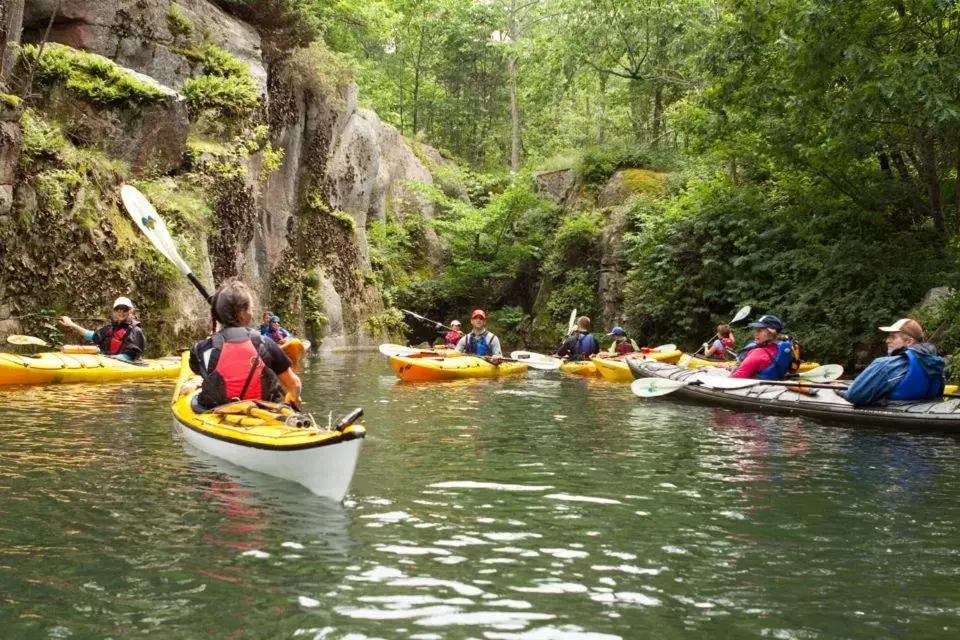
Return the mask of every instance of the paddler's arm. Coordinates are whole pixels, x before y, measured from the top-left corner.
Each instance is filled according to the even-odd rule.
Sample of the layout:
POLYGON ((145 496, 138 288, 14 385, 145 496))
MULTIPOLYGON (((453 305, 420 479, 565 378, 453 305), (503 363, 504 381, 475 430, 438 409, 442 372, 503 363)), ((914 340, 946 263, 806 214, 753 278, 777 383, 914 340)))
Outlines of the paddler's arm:
POLYGON ((286 391, 284 402, 296 408, 302 407, 302 400, 301 396, 302 388, 302 383, 298 376, 293 371, 291 367, 278 376, 278 379, 284 387, 286 391))
POLYGON ((491 338, 489 345, 491 353, 490 360, 492 364, 498 365, 502 362, 503 356, 501 346, 498 337, 490 333, 491 338))
POLYGON ((60 325, 74 330, 84 337, 83 338, 89 342, 94 342, 95 332, 87 329, 77 324, 68 316, 61 316, 58 321, 60 325))

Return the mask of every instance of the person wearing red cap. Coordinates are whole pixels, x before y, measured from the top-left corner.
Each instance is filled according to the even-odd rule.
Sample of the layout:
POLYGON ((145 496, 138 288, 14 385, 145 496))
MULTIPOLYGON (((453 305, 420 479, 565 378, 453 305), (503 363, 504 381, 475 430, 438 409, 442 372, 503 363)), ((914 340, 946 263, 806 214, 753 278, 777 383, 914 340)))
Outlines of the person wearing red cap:
POLYGON ((132 317, 133 303, 129 298, 121 296, 116 299, 113 305, 111 315, 112 321, 96 331, 89 330, 77 324, 69 316, 62 316, 59 320, 60 325, 74 330, 81 334, 84 339, 97 345, 103 354, 129 361, 134 361, 142 357, 146 346, 146 337, 139 323, 132 317))
POLYGON ((913 319, 903 318, 889 326, 879 327, 880 331, 887 332, 887 356, 875 359, 854 381, 843 395, 847 400, 856 405, 871 405, 885 400, 900 401, 910 401, 941 397, 944 389, 944 362, 933 345, 926 342, 922 326, 913 319))
POLYGON ((499 340, 495 335, 486 330, 486 313, 480 309, 475 309, 471 315, 472 331, 459 340, 456 346, 456 350, 462 353, 474 355, 481 357, 489 357, 492 363, 497 364, 502 360, 502 352, 499 340))

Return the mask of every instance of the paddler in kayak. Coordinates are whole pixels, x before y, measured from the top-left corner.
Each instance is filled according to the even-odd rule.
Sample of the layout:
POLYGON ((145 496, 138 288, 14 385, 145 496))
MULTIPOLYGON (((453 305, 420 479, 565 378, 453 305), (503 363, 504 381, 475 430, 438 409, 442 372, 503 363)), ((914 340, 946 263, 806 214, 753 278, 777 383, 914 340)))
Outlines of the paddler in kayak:
POLYGON ((556 355, 561 358, 566 357, 570 360, 575 361, 580 361, 589 360, 591 356, 598 355, 600 348, 598 341, 590 334, 591 321, 589 317, 585 316, 581 316, 577 321, 577 331, 565 339, 557 351, 556 355))
POLYGON ((60 316, 59 324, 77 331, 87 341, 96 344, 103 354, 127 361, 135 361, 141 358, 146 346, 146 336, 140 324, 132 318, 133 304, 129 298, 121 296, 114 301, 111 315, 112 322, 105 325, 96 331, 89 330, 77 324, 67 316, 60 316))
POLYGON ((454 320, 450 322, 450 330, 444 335, 444 343, 446 347, 454 349, 462 338, 465 336, 461 328, 461 324, 459 320, 454 320))
POLYGON ((737 355, 731 351, 735 343, 735 339, 732 328, 729 324, 719 324, 716 329, 716 338, 712 343, 704 343, 702 348, 704 349, 705 358, 709 360, 726 360, 728 353, 732 353, 731 360, 737 355))
POLYGON ((623 328, 617 326, 606 336, 614 338, 606 353, 599 354, 600 357, 614 357, 639 352, 640 348, 633 339, 628 339, 626 332, 623 328))
POLYGON ((502 360, 502 352, 500 342, 497 336, 486 330, 486 313, 480 309, 475 309, 471 315, 472 331, 461 338, 455 347, 458 352, 483 357, 488 357, 491 363, 499 365, 502 360))
POLYGON ((276 315, 272 315, 270 318, 266 333, 261 332, 261 334, 272 339, 275 343, 282 344, 291 336, 290 332, 280 325, 280 318, 276 315))
POLYGON ((748 326, 754 329, 754 340, 746 345, 737 358, 738 365, 729 376, 735 378, 756 378, 770 380, 778 380, 796 372, 799 367, 799 346, 788 336, 782 335, 784 325, 780 319, 773 315, 765 315, 748 326))
POLYGON ((262 315, 262 320, 261 324, 259 328, 261 335, 266 335, 270 328, 270 318, 274 315, 272 311, 264 311, 262 315))
POLYGON ((291 368, 292 363, 277 343, 247 328, 253 319, 251 309, 253 301, 250 289, 240 280, 228 280, 214 295, 211 305, 211 314, 220 329, 211 336, 194 344, 190 351, 190 369, 203 378, 202 391, 194 397, 195 411, 206 411, 233 400, 258 399, 277 402, 285 389, 284 401, 296 408, 301 404, 301 381, 291 368))
POLYGON ((887 356, 875 359, 853 382, 844 394, 845 399, 856 405, 866 405, 875 404, 885 400, 906 401, 937 398, 942 396, 944 389, 944 361, 932 344, 926 342, 922 326, 913 319, 903 318, 889 326, 878 328, 887 334, 887 356))

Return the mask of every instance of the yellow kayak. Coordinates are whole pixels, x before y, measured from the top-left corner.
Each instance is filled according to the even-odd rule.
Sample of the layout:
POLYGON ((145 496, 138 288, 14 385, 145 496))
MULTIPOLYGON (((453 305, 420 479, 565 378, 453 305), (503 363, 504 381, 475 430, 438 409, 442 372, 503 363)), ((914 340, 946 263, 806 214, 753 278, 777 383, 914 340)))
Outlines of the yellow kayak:
POLYGON ((101 383, 154 378, 176 378, 180 370, 180 362, 178 358, 145 359, 133 363, 102 355, 88 354, 69 354, 53 352, 46 352, 28 356, 0 353, 0 385, 37 385, 79 383, 101 383))
POLYGON ((681 357, 683 353, 678 350, 662 352, 652 351, 648 353, 631 354, 623 358, 592 358, 598 372, 604 379, 617 382, 632 383, 633 377, 626 362, 626 358, 634 358, 675 364, 681 357))
POLYGON ((560 366, 560 371, 568 374, 586 377, 591 377, 597 375, 597 368, 592 361, 587 360, 585 361, 565 361, 560 366))
MULTIPOLYGON (((689 354, 683 354, 677 363, 680 367, 692 368, 713 367, 732 368, 736 365, 736 361, 719 361, 702 358, 689 354)), ((802 362, 798 371, 803 373, 814 369, 822 365, 818 362, 802 362)))
POLYGON ((316 494, 341 501, 348 490, 355 469, 365 431, 362 425, 352 424, 340 430, 318 426, 301 414, 297 414, 287 407, 247 401, 229 403, 210 412, 197 413, 191 406, 191 397, 197 393, 200 379, 189 370, 187 353, 177 367, 180 376, 173 395, 172 408, 175 425, 190 444, 205 452, 246 468, 299 483, 316 494))
POLYGON ((479 357, 464 355, 451 358, 426 358, 390 356, 389 361, 399 379, 405 381, 428 381, 494 377, 525 374, 528 368, 528 364, 516 362, 503 362, 497 366, 479 357))

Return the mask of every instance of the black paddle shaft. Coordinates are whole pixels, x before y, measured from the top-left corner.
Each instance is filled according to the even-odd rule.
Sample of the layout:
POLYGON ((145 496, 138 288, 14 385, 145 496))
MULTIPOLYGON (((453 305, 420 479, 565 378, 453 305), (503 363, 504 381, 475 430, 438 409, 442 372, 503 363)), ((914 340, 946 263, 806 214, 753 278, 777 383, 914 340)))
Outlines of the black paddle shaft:
POLYGON ((198 290, 208 303, 212 303, 212 295, 208 292, 204 286, 194 274, 191 272, 186 274, 188 279, 198 290))

